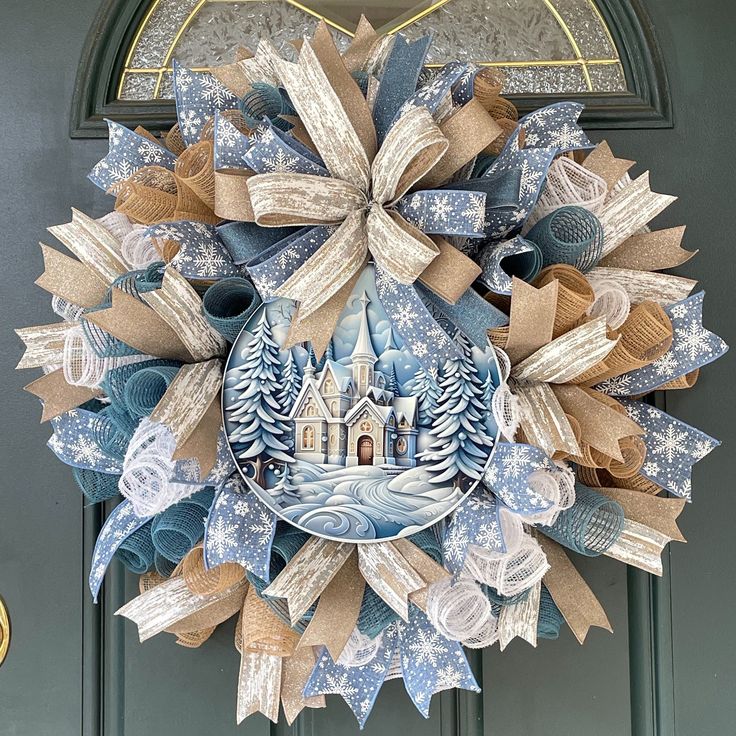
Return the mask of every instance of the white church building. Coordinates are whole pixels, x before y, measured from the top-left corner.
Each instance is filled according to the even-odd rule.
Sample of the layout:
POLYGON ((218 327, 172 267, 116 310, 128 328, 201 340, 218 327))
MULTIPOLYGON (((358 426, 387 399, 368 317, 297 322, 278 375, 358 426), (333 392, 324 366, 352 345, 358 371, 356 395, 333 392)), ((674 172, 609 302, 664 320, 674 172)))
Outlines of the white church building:
POLYGON ((399 397, 387 389, 387 376, 375 367, 378 359, 372 344, 368 322, 367 305, 371 302, 364 291, 360 300, 362 305, 358 335, 348 365, 328 360, 318 374, 309 360, 305 367, 302 386, 289 416, 295 427, 295 458, 317 464, 362 465, 393 465, 411 467, 416 466, 417 416, 417 401, 415 397, 399 397))

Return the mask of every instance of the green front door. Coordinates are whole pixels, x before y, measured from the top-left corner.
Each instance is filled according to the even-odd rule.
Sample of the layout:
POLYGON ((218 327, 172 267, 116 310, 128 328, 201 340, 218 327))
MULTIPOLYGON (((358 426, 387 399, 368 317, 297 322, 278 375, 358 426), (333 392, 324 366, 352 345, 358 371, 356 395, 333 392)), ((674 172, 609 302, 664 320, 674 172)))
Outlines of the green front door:
MULTIPOLYGON (((113 564, 101 605, 92 607, 84 579, 100 510, 84 508, 70 473, 43 448, 49 429, 38 425, 39 409, 20 389, 29 379, 12 371, 22 351, 10 328, 53 321, 46 297, 30 284, 42 271, 41 254, 36 245, 46 226, 67 221, 71 204, 92 215, 103 215, 110 201, 83 178, 107 147, 102 140, 69 140, 68 118, 77 62, 100 0, 2 0, 0 32, 2 167, 0 206, 3 240, 2 293, 2 500, 0 504, 0 591, 11 614, 13 633, 9 656, 0 670, 0 734, 11 736, 174 736, 295 734, 338 735, 358 733, 353 717, 340 699, 330 695, 327 709, 308 714, 291 729, 256 716, 235 727, 235 696, 238 661, 230 622, 199 650, 182 649, 167 635, 139 644, 133 624, 111 616, 118 605, 136 594, 136 581, 113 564)), ((470 655, 484 691, 481 696, 447 693, 435 698, 428 723, 416 713, 398 680, 385 685, 364 733, 371 735, 436 736, 626 736, 719 736, 736 732, 736 631, 733 627, 735 547, 732 543, 736 505, 729 463, 736 451, 735 396, 730 360, 708 367, 695 391, 667 395, 668 409, 726 443, 695 469, 693 502, 681 519, 689 545, 673 545, 665 578, 659 582, 608 559, 575 560, 610 615, 615 635, 594 629, 581 649, 567 630, 557 642, 541 641, 536 651, 517 639, 503 654, 496 649, 470 655)), ((733 37, 736 9, 722 0, 648 0, 645 4, 664 54, 673 98, 674 128, 596 131, 595 139, 606 137, 619 155, 639 161, 638 172, 651 168, 653 189, 681 196, 660 219, 661 227, 688 223, 686 246, 701 252, 686 270, 706 287, 706 323, 734 345, 733 288, 735 277, 733 247, 735 187, 733 37)))

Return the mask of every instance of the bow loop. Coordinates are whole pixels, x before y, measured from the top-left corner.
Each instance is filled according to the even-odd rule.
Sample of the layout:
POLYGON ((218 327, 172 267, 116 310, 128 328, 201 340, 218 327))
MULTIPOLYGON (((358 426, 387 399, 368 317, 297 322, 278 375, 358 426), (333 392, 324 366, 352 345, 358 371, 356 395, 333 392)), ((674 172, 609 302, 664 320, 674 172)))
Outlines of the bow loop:
POLYGON ((370 210, 367 220, 367 245, 376 262, 380 266, 402 284, 411 285, 439 253, 439 248, 429 237, 409 223, 399 214, 374 205, 370 210))
POLYGON ((373 200, 381 205, 392 203, 399 199, 418 181, 433 168, 446 152, 449 145, 448 141, 435 123, 430 112, 425 107, 417 107, 409 110, 392 126, 376 156, 372 168, 372 192, 373 200))
POLYGON ((349 182, 339 179, 307 174, 281 173, 257 174, 248 180, 248 189, 255 220, 258 225, 269 227, 278 227, 290 225, 307 225, 338 224, 346 219, 349 215, 366 207, 367 201, 363 191, 349 182))

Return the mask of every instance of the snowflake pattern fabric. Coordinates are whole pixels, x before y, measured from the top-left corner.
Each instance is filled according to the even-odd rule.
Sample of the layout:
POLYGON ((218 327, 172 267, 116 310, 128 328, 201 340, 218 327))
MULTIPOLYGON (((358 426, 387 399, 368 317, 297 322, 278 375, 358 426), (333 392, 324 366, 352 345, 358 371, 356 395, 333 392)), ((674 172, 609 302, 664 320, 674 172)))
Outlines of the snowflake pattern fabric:
POLYGON ((218 80, 208 72, 195 72, 174 61, 173 74, 174 93, 179 130, 186 146, 199 142, 203 127, 214 115, 217 110, 238 109, 238 98, 233 94, 218 80))
POLYGON ((469 547, 473 545, 503 555, 507 550, 503 536, 499 513, 500 505, 493 495, 477 487, 471 494, 464 499, 449 521, 445 533, 443 543, 443 561, 446 568, 454 575, 459 574, 463 568, 469 547))
POLYGON ((693 465, 704 457, 720 444, 717 440, 656 408, 635 400, 621 399, 620 403, 625 407, 630 418, 642 427, 646 433, 642 438, 646 446, 645 462, 641 470, 642 475, 671 493, 691 501, 691 470, 693 465))
POLYGON ((419 711, 425 718, 429 717, 430 702, 433 695, 444 690, 458 688, 480 693, 480 689, 473 675, 460 642, 451 641, 438 633, 425 614, 416 606, 410 605, 409 622, 397 622, 402 673, 406 690, 419 711))
POLYGON ((204 554, 206 567, 211 568, 226 562, 233 562, 239 564, 264 581, 270 581, 270 567, 271 547, 276 527, 276 518, 251 491, 247 490, 244 483, 239 477, 234 476, 224 484, 217 495, 207 520, 204 539, 204 554))
POLYGON ((554 471, 556 467, 551 459, 540 449, 534 446, 517 443, 499 443, 483 475, 483 482, 509 509, 523 516, 534 516, 550 509, 553 505, 552 501, 534 490, 530 485, 530 476, 537 471, 554 471))
POLYGON ((398 643, 398 633, 396 624, 392 624, 381 633, 381 642, 375 655, 370 662, 362 666, 350 667, 334 662, 325 648, 322 649, 312 672, 303 691, 305 697, 330 694, 340 695, 351 709, 357 719, 361 729, 363 728, 391 666, 398 643))
POLYGON ((507 259, 525 254, 533 261, 537 260, 541 263, 541 258, 537 257, 539 252, 537 246, 518 235, 510 240, 493 245, 486 246, 482 251, 479 262, 482 272, 479 280, 490 290, 497 294, 510 295, 512 288, 512 276, 503 267, 503 263, 507 259))
POLYGON ((187 279, 196 280, 204 279, 213 280, 239 275, 240 271, 233 263, 229 253, 220 239, 214 226, 199 222, 185 221, 177 221, 150 226, 143 232, 148 236, 161 242, 172 241, 179 245, 179 249, 170 264, 187 279))
POLYGON ((410 348, 414 357, 427 369, 433 369, 448 360, 460 357, 460 351, 456 343, 433 317, 414 286, 401 284, 377 265, 376 270, 376 286, 378 295, 384 308, 391 319, 398 332, 410 348))
POLYGON ((704 292, 700 291, 684 300, 664 308, 671 321, 673 330, 673 340, 670 349, 660 358, 648 366, 609 379, 597 385, 596 389, 613 396, 634 396, 650 392, 669 382, 685 375, 716 360, 727 352, 728 347, 720 337, 704 328, 702 317, 704 292))
POLYGON ((258 173, 293 173, 306 174, 325 177, 330 175, 323 163, 316 155, 292 136, 278 128, 269 122, 259 126, 253 131, 250 144, 243 158, 247 167, 258 173))
POLYGON ((214 118, 214 170, 229 169, 242 169, 246 168, 244 157, 250 145, 250 138, 244 134, 217 109, 214 118))
POLYGON ((150 520, 150 516, 139 517, 134 513, 133 508, 129 501, 124 500, 110 513, 97 538, 92 557, 88 582, 94 601, 97 602, 99 590, 108 567, 116 551, 127 538, 150 520))
POLYGON ((303 228, 266 249, 261 255, 247 263, 247 269, 259 294, 264 301, 275 300, 277 290, 284 284, 294 271, 304 264, 327 240, 334 233, 335 228, 327 226, 319 226, 310 228, 303 228))
POLYGON ((94 166, 88 177, 91 181, 105 192, 109 192, 140 169, 147 166, 160 166, 173 171, 176 160, 176 156, 163 146, 111 120, 106 120, 108 126, 109 146, 109 153, 94 166))
POLYGON ((104 450, 98 440, 99 424, 108 420, 99 414, 83 409, 74 409, 50 420, 54 432, 47 445, 61 461, 70 466, 111 474, 121 474, 123 468, 121 460, 104 450))
POLYGON ((486 195, 482 192, 451 190, 432 190, 428 191, 417 191, 402 198, 397 205, 397 211, 409 222, 426 233, 461 236, 474 238, 483 237, 485 227, 486 195))

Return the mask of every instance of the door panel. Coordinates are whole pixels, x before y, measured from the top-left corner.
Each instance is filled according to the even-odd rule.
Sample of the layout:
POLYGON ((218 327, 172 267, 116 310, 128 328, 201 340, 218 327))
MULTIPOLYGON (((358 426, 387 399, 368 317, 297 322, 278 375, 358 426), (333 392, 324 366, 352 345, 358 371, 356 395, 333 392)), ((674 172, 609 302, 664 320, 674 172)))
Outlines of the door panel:
MULTIPOLYGON (((3 0, 0 30, 4 175, 0 180, 0 210, 4 227, 2 300, 4 321, 1 379, 3 388, 2 501, 0 508, 0 586, 13 622, 10 655, 0 671, 0 733, 15 736, 127 736, 225 734, 357 734, 354 719, 340 699, 330 695, 328 709, 310 714, 291 729, 255 715, 239 728, 234 724, 237 659, 229 623, 198 651, 179 648, 168 635, 140 644, 133 625, 112 615, 118 606, 135 595, 135 580, 113 564, 100 607, 91 606, 84 579, 101 510, 84 507, 70 474, 42 447, 50 430, 38 424, 39 408, 19 389, 32 378, 13 372, 21 348, 10 327, 54 321, 45 295, 30 284, 43 271, 38 239, 47 239, 44 227, 68 220, 70 205, 100 216, 112 201, 84 180, 87 172, 106 150, 105 141, 68 139, 68 114, 77 62, 99 0, 3 0)), ((670 577, 659 583, 607 559, 575 560, 607 610, 616 634, 593 629, 582 648, 565 629, 557 642, 541 641, 536 651, 516 640, 502 654, 496 649, 470 655, 484 687, 482 696, 445 694, 434 699, 429 723, 416 714, 398 681, 385 685, 365 734, 564 736, 572 735, 707 736, 731 733, 736 719, 733 611, 736 595, 731 584, 736 563, 732 526, 736 506, 727 465, 736 443, 732 417, 736 410, 728 357, 706 369, 696 390, 668 395, 669 410, 729 444, 694 469, 695 501, 681 518, 688 545, 672 545, 670 577)), ((639 160, 638 173, 651 167, 653 188, 681 196, 659 220, 662 227, 688 222, 687 246, 702 252, 682 271, 701 279, 707 290, 706 323, 733 344, 733 185, 732 29, 736 10, 721 0, 646 2, 667 62, 675 114, 673 130, 606 131, 605 136, 620 155, 639 160)))

